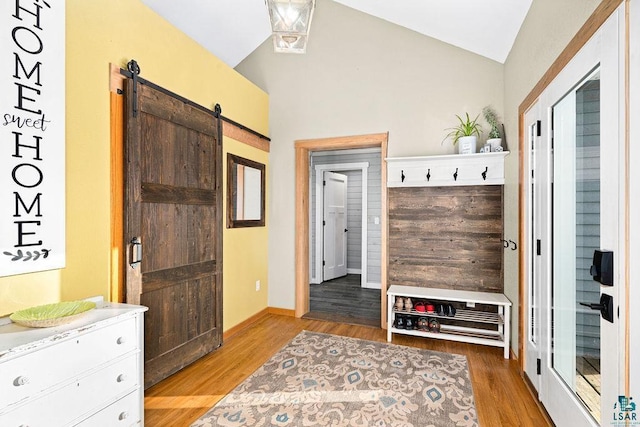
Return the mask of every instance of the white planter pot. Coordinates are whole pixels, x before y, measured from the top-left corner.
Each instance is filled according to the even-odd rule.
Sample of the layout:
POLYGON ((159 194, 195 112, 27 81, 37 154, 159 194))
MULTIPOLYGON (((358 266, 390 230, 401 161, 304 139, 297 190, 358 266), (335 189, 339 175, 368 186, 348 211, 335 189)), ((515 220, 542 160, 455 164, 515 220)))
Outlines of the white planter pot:
POLYGON ((460 137, 458 140, 458 154, 472 154, 476 153, 477 138, 474 134, 474 136, 470 136, 460 137))
POLYGON ((501 146, 501 138, 493 138, 487 140, 487 145, 488 143, 491 147, 491 152, 495 152, 497 151, 497 147, 501 146))

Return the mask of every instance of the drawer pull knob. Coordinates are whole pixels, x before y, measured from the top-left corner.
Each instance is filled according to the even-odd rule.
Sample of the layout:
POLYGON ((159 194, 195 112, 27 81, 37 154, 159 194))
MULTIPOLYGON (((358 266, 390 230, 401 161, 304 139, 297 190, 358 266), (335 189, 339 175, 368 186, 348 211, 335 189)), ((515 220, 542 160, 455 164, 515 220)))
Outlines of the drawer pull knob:
POLYGON ((127 378, 126 374, 119 374, 117 378, 117 382, 121 383, 122 382, 126 381, 127 379, 127 378))
POLYGON ((127 419, 129 415, 127 411, 124 411, 120 413, 118 418, 119 420, 123 420, 127 419))
POLYGON ((116 341, 118 345, 126 343, 127 340, 126 339, 124 336, 119 336, 121 337, 118 337, 116 341))
POLYGON ((29 381, 28 377, 22 376, 18 376, 20 377, 15 378, 13 382, 14 386, 20 386, 25 385, 29 383, 29 381))

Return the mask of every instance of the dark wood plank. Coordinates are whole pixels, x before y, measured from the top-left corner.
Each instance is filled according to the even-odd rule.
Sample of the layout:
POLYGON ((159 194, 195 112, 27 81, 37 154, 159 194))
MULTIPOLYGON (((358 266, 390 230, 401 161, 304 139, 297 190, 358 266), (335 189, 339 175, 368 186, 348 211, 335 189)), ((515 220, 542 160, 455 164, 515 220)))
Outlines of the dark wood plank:
POLYGON ((304 318, 339 321, 346 323, 374 326, 378 327, 380 323, 381 307, 380 290, 361 288, 361 274, 349 274, 348 275, 318 284, 310 285, 310 312, 306 314, 304 318))
POLYGON ((139 100, 138 104, 140 111, 167 121, 184 127, 190 129, 196 129, 200 132, 215 138, 218 138, 218 123, 214 120, 212 115, 207 114, 195 107, 185 103, 178 99, 165 94, 141 83, 138 87, 139 100))
POLYGON ((460 187, 429 187, 389 188, 389 265, 388 270, 389 284, 396 284, 425 287, 492 292, 503 292, 503 219, 502 204, 503 192, 501 186, 464 186, 460 187))
POLYGON ((142 183, 142 201, 148 203, 169 203, 190 204, 211 205, 215 203, 215 191, 197 188, 180 187, 176 187, 168 185, 149 183, 142 183))
POLYGON ((178 282, 201 279, 215 274, 216 270, 216 260, 209 261, 167 269, 150 272, 145 274, 142 282, 143 292, 151 292, 174 284, 178 282))

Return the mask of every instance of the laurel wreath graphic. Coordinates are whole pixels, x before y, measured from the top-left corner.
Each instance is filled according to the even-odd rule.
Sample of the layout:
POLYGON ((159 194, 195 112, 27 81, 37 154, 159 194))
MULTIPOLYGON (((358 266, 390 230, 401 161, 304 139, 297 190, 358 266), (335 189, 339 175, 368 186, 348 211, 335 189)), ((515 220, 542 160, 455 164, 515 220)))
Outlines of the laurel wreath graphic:
POLYGON ((47 258, 51 250, 47 249, 42 249, 41 251, 35 250, 37 251, 25 251, 19 250, 14 254, 7 251, 3 251, 4 255, 12 257, 10 261, 24 261, 22 262, 31 261, 36 261, 42 257, 43 259, 47 258))

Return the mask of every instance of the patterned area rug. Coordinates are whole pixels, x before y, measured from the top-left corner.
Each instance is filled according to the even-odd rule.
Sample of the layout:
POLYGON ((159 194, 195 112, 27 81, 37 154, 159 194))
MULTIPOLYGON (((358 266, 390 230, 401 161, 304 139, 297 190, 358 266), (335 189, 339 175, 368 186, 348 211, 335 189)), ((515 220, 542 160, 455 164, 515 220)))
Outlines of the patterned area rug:
POLYGON ((465 356, 431 351, 403 346, 303 331, 201 418, 191 426, 415 426, 478 426, 472 388, 465 356))

